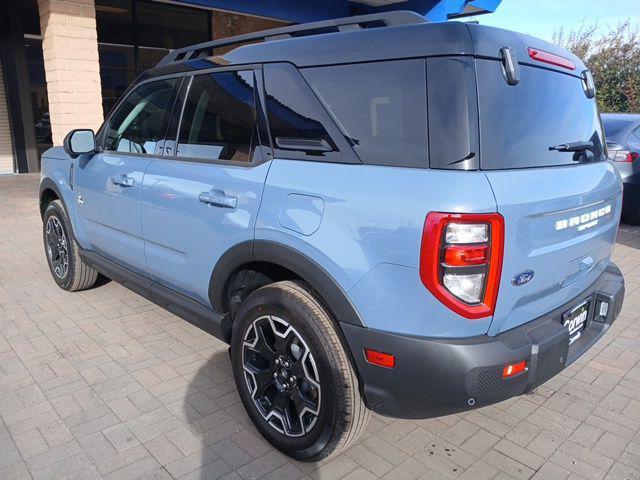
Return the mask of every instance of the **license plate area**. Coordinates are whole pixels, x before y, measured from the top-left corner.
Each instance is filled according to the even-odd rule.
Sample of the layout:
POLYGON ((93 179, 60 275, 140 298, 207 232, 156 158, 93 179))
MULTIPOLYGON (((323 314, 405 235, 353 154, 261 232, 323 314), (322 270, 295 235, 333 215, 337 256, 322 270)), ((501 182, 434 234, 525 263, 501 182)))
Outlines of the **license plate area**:
POLYGON ((563 314, 562 319, 562 323, 569 331, 570 338, 569 339, 569 345, 571 345, 580 338, 587 325, 589 314, 589 307, 592 300, 589 299, 582 302, 563 314))

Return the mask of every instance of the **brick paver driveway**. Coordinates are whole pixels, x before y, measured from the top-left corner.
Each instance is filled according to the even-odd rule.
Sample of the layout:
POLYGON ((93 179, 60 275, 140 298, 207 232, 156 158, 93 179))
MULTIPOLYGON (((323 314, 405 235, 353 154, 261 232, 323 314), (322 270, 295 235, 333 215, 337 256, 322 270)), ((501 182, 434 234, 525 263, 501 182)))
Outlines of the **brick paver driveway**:
POLYGON ((563 479, 640 478, 640 229, 622 226, 614 257, 626 275, 627 293, 624 309, 616 324, 584 358, 532 394, 464 414, 424 421, 393 420, 375 416, 360 444, 338 458, 319 464, 296 463, 269 447, 251 426, 236 393, 225 345, 115 283, 105 282, 91 290, 71 295, 57 288, 49 274, 41 242, 41 222, 37 208, 37 176, 0 176, 0 478, 73 479, 185 478, 202 480, 223 477, 233 479, 310 477, 325 480, 335 478, 364 479, 382 477, 391 479, 440 478, 489 479, 525 478, 563 479))

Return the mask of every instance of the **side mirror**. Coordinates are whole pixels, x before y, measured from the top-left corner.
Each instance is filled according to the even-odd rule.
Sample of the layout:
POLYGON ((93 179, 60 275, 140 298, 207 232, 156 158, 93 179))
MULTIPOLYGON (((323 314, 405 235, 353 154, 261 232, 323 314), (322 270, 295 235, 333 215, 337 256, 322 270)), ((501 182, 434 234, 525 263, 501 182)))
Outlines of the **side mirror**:
POLYGON ((63 144, 65 152, 72 158, 77 158, 79 155, 91 153, 96 150, 95 137, 94 132, 89 129, 77 129, 71 131, 64 139, 63 144))

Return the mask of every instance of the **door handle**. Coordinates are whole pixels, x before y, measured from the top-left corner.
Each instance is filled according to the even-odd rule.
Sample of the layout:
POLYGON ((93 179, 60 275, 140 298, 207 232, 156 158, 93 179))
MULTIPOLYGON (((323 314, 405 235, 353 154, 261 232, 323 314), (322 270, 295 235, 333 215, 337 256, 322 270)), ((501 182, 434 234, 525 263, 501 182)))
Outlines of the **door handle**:
POLYGON ((124 174, 119 174, 121 175, 115 175, 111 176, 111 180, 112 184, 127 188, 135 186, 135 179, 124 174))
POLYGON ((237 205, 237 197, 229 196, 223 192, 219 190, 212 190, 212 191, 200 193, 198 198, 200 202, 209 205, 224 208, 236 209, 237 205))

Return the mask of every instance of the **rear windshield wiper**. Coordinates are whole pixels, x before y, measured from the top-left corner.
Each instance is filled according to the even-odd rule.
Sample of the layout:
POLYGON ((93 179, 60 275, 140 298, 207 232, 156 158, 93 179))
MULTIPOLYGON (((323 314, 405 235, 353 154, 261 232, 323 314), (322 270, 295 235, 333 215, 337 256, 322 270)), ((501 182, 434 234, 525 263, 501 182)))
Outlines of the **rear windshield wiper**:
POLYGON ((593 142, 589 141, 580 141, 576 142, 572 142, 548 147, 550 151, 567 152, 574 152, 572 160, 581 163, 586 163, 594 161, 595 157, 593 152, 589 149, 593 148, 593 142))
POLYGON ((577 141, 579 142, 574 142, 562 144, 548 147, 550 151, 569 152, 582 152, 589 149, 593 147, 593 142, 589 141, 577 141))

